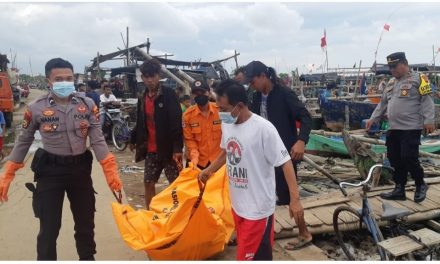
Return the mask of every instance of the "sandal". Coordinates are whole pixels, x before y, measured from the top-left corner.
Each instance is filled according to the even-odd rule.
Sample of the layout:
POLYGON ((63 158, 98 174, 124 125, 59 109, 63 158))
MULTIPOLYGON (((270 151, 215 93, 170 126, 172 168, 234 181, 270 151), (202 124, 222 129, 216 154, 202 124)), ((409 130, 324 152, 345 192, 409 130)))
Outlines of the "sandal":
POLYGON ((307 246, 311 244, 313 239, 312 238, 308 239, 299 237, 297 238, 296 238, 292 241, 287 243, 284 247, 284 249, 289 250, 296 250, 307 246))

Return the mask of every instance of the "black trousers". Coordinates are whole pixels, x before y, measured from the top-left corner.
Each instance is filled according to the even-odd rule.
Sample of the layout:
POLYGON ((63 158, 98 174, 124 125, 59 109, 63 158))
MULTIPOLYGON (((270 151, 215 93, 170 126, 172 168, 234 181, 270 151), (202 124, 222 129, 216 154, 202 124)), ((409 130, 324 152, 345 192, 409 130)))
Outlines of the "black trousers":
MULTIPOLYGON (((277 199, 276 204, 279 205, 289 205, 290 203, 290 194, 289 189, 287 183, 285 179, 284 173, 282 169, 282 167, 275 167, 276 191, 277 199)), ((296 178, 298 178, 297 173, 297 163, 293 162, 293 160, 290 160, 292 163, 295 172, 296 178)))
POLYGON ((393 174, 393 179, 396 184, 406 185, 408 172, 410 173, 415 182, 416 186, 421 186, 424 182, 424 172, 419 161, 419 149, 421 133, 421 130, 389 130, 386 136, 387 156, 391 165, 395 170, 393 174))
POLYGON ((96 245, 94 239, 95 194, 92 183, 91 175, 92 155, 90 151, 86 151, 80 164, 76 163, 72 164, 67 163, 63 164, 47 160, 40 167, 39 173, 36 176, 37 186, 34 194, 33 201, 35 215, 40 219, 40 230, 37 239, 37 260, 57 260, 56 243, 61 225, 61 221, 64 197, 65 192, 70 202, 71 213, 73 214, 76 246, 80 260, 93 260, 96 252, 96 245))

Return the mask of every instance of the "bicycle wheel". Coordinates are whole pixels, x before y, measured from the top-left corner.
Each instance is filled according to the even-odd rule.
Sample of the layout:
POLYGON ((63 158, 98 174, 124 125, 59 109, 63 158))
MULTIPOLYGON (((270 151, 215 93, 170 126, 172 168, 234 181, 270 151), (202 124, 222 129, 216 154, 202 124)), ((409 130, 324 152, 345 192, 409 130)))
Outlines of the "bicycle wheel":
POLYGON ((123 123, 118 122, 113 124, 112 133, 112 140, 114 145, 116 149, 120 151, 124 151, 126 148, 128 144, 129 138, 129 131, 128 126, 124 123, 123 123))
POLYGON ((343 251, 349 260, 355 260, 355 255, 354 248, 357 248, 365 237, 364 230, 362 230, 362 220, 361 216, 359 212, 353 208, 348 206, 340 206, 334 211, 333 218, 333 224, 334 230, 340 246, 343 251), (352 248, 350 251, 350 247, 352 248))

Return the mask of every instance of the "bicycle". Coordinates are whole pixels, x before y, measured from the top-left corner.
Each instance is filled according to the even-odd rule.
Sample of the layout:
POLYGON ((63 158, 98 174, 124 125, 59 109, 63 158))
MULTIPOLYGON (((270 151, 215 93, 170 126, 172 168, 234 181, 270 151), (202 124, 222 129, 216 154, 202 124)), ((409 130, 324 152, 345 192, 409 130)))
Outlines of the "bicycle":
MULTIPOLYGON (((124 151, 128 145, 130 139, 131 131, 133 130, 133 126, 130 126, 130 117, 129 115, 125 115, 122 119, 115 120, 113 125, 112 128, 112 132, 111 132, 113 144, 117 150, 122 151, 124 151)), ((122 109, 125 110, 130 108, 126 107, 122 109)))
MULTIPOLYGON (((385 240, 379 227, 372 209, 368 201, 367 193, 369 190, 368 182, 369 182, 375 168, 381 167, 394 171, 394 169, 377 163, 370 168, 367 179, 356 184, 341 182, 340 187, 342 191, 344 185, 356 187, 362 186, 362 208, 356 209, 350 206, 341 206, 335 209, 333 216, 333 226, 339 244, 349 260, 355 260, 354 250, 350 250, 349 242, 353 243, 357 248, 368 247, 373 243, 373 250, 379 252, 380 260, 397 259, 391 255, 387 253, 378 243, 385 240), (365 241, 366 236, 373 241, 365 241)), ((383 213, 380 220, 387 220, 391 238, 393 238, 404 235, 410 238, 423 246, 424 250, 419 250, 414 253, 408 253, 406 257, 412 259, 416 258, 423 259, 430 255, 432 260, 432 252, 438 251, 437 247, 428 246, 424 244, 416 237, 411 234, 405 226, 406 224, 405 218, 413 212, 405 208, 397 208, 392 206, 385 202, 382 203, 383 213)), ((345 192, 342 193, 347 196, 345 192)))

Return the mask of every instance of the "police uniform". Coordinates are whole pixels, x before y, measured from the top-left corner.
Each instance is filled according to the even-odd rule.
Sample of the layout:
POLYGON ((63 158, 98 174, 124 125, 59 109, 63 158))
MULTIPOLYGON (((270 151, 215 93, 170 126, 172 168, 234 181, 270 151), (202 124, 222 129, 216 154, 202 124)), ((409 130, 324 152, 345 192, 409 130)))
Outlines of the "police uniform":
MULTIPOLYGON (((202 169, 206 168, 212 162, 216 159, 221 152, 220 146, 221 136, 221 121, 219 117, 219 107, 214 103, 210 102, 206 102, 208 105, 208 115, 203 114, 198 105, 194 105, 187 109, 183 115, 183 131, 185 146, 187 149, 189 160, 197 160, 197 166, 202 169)), ((211 89, 205 80, 198 80, 193 83, 191 87, 193 94, 198 90, 204 94, 198 96, 206 97, 205 93, 211 89)), ((196 95, 195 102, 199 101, 196 95)))
POLYGON ((16 163, 22 163, 34 139, 34 133, 37 129, 41 135, 43 149, 38 149, 34 156, 31 167, 34 172, 35 180, 37 184, 33 197, 33 206, 35 215, 40 219, 40 230, 37 240, 37 246, 38 260, 56 260, 56 242, 61 225, 61 218, 65 191, 68 197, 75 224, 75 237, 78 254, 81 260, 94 260, 95 249, 94 232, 95 194, 92 183, 91 173, 93 156, 86 146, 86 140, 89 135, 91 145, 98 160, 102 160, 110 153, 102 133, 99 122, 99 111, 93 100, 75 92, 67 105, 60 105, 55 102, 51 92, 40 97, 31 103, 25 113, 22 126, 23 130, 10 156, 10 160, 16 163))
MULTIPOLYGON (((387 84, 384 91, 380 102, 374 111, 370 119, 377 124, 386 113, 388 118, 389 128, 386 138, 387 151, 387 155, 391 165, 395 170, 393 174, 393 179, 396 184, 396 188, 390 193, 385 193, 380 196, 385 199, 391 199, 406 200, 404 188, 406 184, 408 171, 416 183, 416 196, 421 187, 426 187, 423 179, 424 175, 423 169, 420 165, 418 158, 421 133, 425 124, 434 124, 435 113, 434 104, 431 93, 429 82, 423 74, 415 73, 410 71, 404 76, 399 79, 391 78, 387 84)), ((397 64, 406 57, 403 52, 390 54, 387 58, 389 65, 397 64)))

